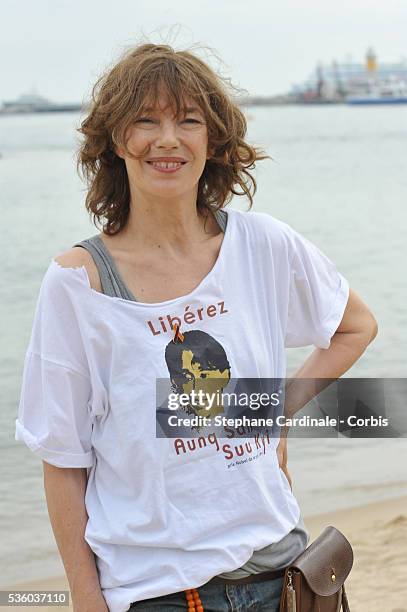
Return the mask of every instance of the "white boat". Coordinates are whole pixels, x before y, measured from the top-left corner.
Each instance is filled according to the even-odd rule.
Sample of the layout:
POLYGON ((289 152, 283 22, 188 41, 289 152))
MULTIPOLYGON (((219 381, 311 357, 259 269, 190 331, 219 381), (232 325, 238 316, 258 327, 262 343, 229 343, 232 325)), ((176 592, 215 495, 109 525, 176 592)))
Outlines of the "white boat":
POLYGON ((293 95, 298 102, 326 102, 354 104, 402 104, 407 103, 407 63, 406 59, 396 62, 378 62, 375 52, 370 47, 366 55, 365 63, 349 61, 343 62, 332 61, 332 65, 319 64, 313 74, 303 83, 293 87, 293 95))
POLYGON ((369 87, 367 91, 346 96, 346 103, 353 105, 380 104, 407 104, 407 82, 391 80, 386 82, 375 82, 369 87))

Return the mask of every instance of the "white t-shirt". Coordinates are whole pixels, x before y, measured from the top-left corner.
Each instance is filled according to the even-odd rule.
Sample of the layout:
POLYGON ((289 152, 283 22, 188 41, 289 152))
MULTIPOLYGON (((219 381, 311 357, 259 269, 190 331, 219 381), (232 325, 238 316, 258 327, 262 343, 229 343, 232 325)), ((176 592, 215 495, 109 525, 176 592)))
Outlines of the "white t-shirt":
POLYGON ((208 442, 193 451, 176 452, 174 439, 156 438, 155 378, 170 378, 165 353, 174 335, 169 323, 172 316, 181 318, 181 332, 201 330, 209 352, 214 341, 229 364, 231 377, 284 378, 286 371, 285 347, 312 345, 326 349, 341 320, 350 293, 347 281, 320 250, 285 223, 267 214, 228 209, 228 222, 218 259, 206 277, 188 295, 158 303, 142 303, 105 295, 91 288, 85 266, 64 269, 52 258, 42 282, 24 368, 16 436, 44 460, 59 467, 90 467, 85 501, 89 519, 84 536, 94 552, 105 599, 111 612, 126 612, 132 602, 200 586, 214 576, 241 567, 255 551, 280 540, 299 522, 300 510, 276 456, 277 438, 270 438, 256 453, 256 461, 239 461, 230 469, 230 454, 242 440, 229 439, 226 453, 221 443, 208 442))

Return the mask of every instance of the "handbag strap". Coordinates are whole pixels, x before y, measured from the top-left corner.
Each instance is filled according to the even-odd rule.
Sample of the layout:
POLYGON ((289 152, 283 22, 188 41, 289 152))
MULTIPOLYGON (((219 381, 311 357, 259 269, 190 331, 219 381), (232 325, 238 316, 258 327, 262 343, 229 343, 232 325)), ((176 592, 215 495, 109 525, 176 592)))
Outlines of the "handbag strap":
POLYGON ((348 601, 345 589, 345 584, 343 584, 342 587, 342 608, 343 612, 350 612, 349 604, 348 601))

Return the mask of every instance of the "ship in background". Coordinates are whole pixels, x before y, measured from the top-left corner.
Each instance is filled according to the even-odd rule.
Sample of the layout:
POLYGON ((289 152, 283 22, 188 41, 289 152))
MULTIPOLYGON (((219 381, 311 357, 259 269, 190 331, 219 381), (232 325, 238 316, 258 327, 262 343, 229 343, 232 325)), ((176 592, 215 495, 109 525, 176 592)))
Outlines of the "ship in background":
POLYGON ((52 112, 62 112, 79 111, 83 107, 79 104, 62 104, 54 103, 34 92, 21 95, 17 100, 5 101, 0 108, 0 114, 18 114, 52 112))
POLYGON ((293 86, 290 96, 298 103, 314 103, 318 104, 331 103, 364 104, 407 104, 407 60, 396 63, 379 63, 376 55, 372 48, 368 48, 365 63, 349 62, 340 63, 335 61, 330 65, 319 64, 312 75, 302 84, 293 86))

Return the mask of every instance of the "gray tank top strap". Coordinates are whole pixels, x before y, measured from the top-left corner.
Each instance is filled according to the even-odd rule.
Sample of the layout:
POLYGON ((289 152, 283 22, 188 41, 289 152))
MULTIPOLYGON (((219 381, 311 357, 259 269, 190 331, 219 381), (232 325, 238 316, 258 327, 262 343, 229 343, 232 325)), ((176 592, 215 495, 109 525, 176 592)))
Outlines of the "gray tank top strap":
MULTIPOLYGON (((73 245, 85 248, 91 254, 99 273, 103 293, 111 297, 117 297, 133 301, 139 301, 124 283, 112 257, 99 234, 93 236, 73 245)), ((222 231, 225 232, 227 224, 227 212, 221 209, 213 213, 222 231)))
POLYGON ((225 210, 221 209, 220 209, 213 213, 222 231, 225 232, 227 224, 228 214, 225 210))
POLYGON ((92 256, 99 273, 100 280, 103 293, 111 297, 118 297, 134 301, 137 301, 137 299, 123 282, 112 257, 98 234, 73 245, 85 248, 92 256))

